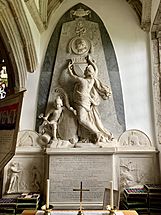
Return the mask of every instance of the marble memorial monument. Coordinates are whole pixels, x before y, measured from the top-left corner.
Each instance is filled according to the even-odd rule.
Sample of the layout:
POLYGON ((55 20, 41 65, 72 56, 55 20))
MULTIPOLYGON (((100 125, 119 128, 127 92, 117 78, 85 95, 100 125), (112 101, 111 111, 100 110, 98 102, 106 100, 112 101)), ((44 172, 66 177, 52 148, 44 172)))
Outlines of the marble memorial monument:
POLYGON ((113 181, 113 189, 121 191, 124 187, 131 186, 140 186, 146 183, 157 183, 160 177, 158 173, 158 163, 157 152, 153 144, 144 132, 136 129, 126 130, 125 121, 123 100, 118 67, 114 49, 109 36, 101 20, 94 11, 82 4, 78 4, 64 14, 60 20, 54 31, 48 46, 40 79, 40 89, 38 101, 36 127, 36 131, 28 131, 18 138, 17 153, 5 169, 4 192, 25 191, 38 190, 43 193, 45 198, 46 179, 50 178, 50 202, 55 208, 62 209, 70 209, 79 207, 79 193, 72 191, 80 186, 81 181, 84 188, 90 191, 83 194, 83 207, 90 209, 103 207, 103 197, 105 188, 110 188, 110 181, 113 181), (26 175, 26 180, 29 176, 26 170, 31 163, 35 163, 34 167, 36 173, 32 180, 25 181, 26 186, 22 191, 22 185, 17 181, 26 175), (14 182, 11 174, 7 176, 7 172, 12 169, 17 161, 17 171, 14 182), (33 189, 32 185, 34 181, 35 185, 33 189))

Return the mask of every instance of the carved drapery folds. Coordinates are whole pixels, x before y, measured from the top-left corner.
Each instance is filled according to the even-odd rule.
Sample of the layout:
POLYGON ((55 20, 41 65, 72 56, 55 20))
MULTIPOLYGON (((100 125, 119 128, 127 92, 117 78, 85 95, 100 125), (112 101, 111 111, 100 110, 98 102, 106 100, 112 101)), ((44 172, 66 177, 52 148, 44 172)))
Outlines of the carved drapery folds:
MULTIPOLYGON (((41 32, 45 31, 45 30, 48 25, 49 20, 52 13, 55 12, 55 11, 63 1, 64 0, 49 0, 43 1, 45 0, 39 0, 39 4, 37 8, 35 1, 31 0, 24 0, 33 19, 39 31, 41 32)), ((147 31, 149 32, 151 24, 151 8, 152 0, 126 0, 134 10, 136 13, 139 19, 141 28, 145 31, 147 31)))
POLYGON ((7 0, 9 1, 4 1, 0 0, 0 19, 2 31, 7 36, 3 39, 5 40, 7 44, 9 42, 14 59, 16 63, 18 73, 19 85, 17 88, 24 88, 25 86, 26 75, 26 71, 32 72, 36 69, 37 63, 37 58, 34 44, 30 29, 21 1, 17 1, 13 0, 14 1, 7 0))
MULTIPOLYGON (((101 38, 101 33, 105 31, 104 27, 98 18, 95 20, 90 21, 93 12, 88 8, 82 4, 78 4, 67 12, 70 19, 70 21, 66 20, 62 25, 60 35, 59 43, 54 67, 51 71, 51 79, 47 101, 45 110, 38 114, 38 118, 43 119, 39 127, 40 139, 51 147, 60 147, 68 142, 68 147, 77 147, 87 145, 95 144, 102 147, 113 141, 113 136, 118 136, 124 129, 124 112, 120 116, 117 110, 116 94, 116 90, 120 89, 119 92, 120 93, 119 100, 122 108, 123 108, 122 103, 121 85, 117 68, 117 61, 115 65, 116 72, 115 81, 112 72, 113 69, 109 63, 107 68, 105 54, 108 54, 103 50, 104 37, 101 38), (118 81, 117 85, 117 89, 112 88, 112 83, 118 81), (122 118, 119 122, 118 118, 122 118), (102 30, 100 33, 100 27, 102 30), (56 100, 62 100, 59 102, 56 100)), ((106 31, 104 35, 110 44, 110 39, 109 39, 106 31)), ((114 52, 109 47, 109 51, 114 52)), ((114 56, 112 60, 116 60, 114 56)), ((109 60, 112 59, 109 55, 109 60)), ((49 71, 49 66, 46 70, 49 71)), ((46 56, 48 59, 48 54, 46 56)))

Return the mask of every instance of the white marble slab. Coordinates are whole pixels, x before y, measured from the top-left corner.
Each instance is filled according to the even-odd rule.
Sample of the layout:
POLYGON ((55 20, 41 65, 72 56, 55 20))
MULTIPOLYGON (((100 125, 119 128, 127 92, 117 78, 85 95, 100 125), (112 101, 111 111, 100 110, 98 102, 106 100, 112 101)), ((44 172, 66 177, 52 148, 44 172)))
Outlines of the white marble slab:
POLYGON ((50 195, 50 201, 52 204, 61 203, 61 202, 66 203, 72 202, 73 203, 79 203, 79 192, 73 192, 73 189, 80 187, 80 182, 82 181, 84 189, 89 189, 90 191, 83 193, 83 203, 99 203, 103 202, 103 197, 104 191, 106 187, 110 187, 109 181, 111 181, 113 176, 112 177, 113 169, 113 163, 112 156, 100 155, 92 155, 88 154, 80 155, 75 155, 56 155, 50 156, 49 161, 49 176, 51 184, 50 195))

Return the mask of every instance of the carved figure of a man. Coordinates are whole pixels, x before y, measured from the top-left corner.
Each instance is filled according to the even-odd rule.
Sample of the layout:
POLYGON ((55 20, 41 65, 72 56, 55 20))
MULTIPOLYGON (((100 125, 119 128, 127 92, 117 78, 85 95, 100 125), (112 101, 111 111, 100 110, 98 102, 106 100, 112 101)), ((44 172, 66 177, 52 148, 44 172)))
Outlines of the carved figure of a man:
POLYGON ((75 81, 73 96, 74 104, 74 109, 76 110, 77 114, 77 118, 80 124, 93 134, 94 134, 95 138, 94 143, 101 142, 108 142, 112 140, 112 134, 103 127, 102 123, 97 110, 96 107, 100 104, 99 97, 100 96, 104 99, 108 99, 111 94, 110 89, 99 81, 97 77, 98 70, 96 65, 94 61, 92 61, 89 55, 87 58, 88 65, 85 70, 84 73, 84 77, 80 77, 76 75, 75 71, 73 66, 74 62, 70 61, 68 65, 68 72, 71 78, 73 78, 75 81))
POLYGON ((11 165, 10 170, 9 168, 10 172, 10 176, 9 187, 7 193, 9 193, 18 192, 19 190, 19 175, 21 171, 20 167, 19 169, 19 164, 15 162, 14 161, 11 165))
POLYGON ((40 191, 40 186, 41 182, 40 184, 41 180, 41 175, 37 167, 34 165, 32 168, 32 184, 35 191, 38 192, 40 191))

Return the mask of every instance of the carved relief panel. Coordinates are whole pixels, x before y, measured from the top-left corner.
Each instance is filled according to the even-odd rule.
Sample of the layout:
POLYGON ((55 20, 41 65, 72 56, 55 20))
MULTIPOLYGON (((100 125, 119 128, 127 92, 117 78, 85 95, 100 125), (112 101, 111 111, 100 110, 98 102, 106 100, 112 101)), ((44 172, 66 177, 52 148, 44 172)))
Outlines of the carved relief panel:
POLYGON ((123 134, 122 133, 118 140, 119 141, 119 145, 121 146, 125 146, 125 147, 129 146, 134 147, 142 147, 140 146, 148 147, 152 146, 152 144, 148 136, 143 132, 139 130, 136 129, 126 130, 123 134))
POLYGON ((42 153, 43 149, 39 146, 38 141, 38 135, 36 132, 29 130, 23 130, 18 133, 18 138, 17 143, 16 154, 5 167, 4 170, 3 191, 4 194, 20 193, 25 192, 38 192, 42 191, 43 187, 44 173, 45 173, 44 166, 44 154, 42 153))
POLYGON ((141 154, 140 156, 138 155, 134 155, 120 156, 120 162, 119 166, 120 170, 120 189, 122 192, 123 188, 129 187, 133 187, 142 186, 147 183, 158 183, 159 178, 158 165, 155 158, 155 155, 152 154, 146 155, 141 154))
POLYGON ((40 192, 43 188, 43 184, 44 170, 44 166, 42 162, 45 159, 41 156, 26 156, 22 155, 24 156, 14 156, 14 158, 9 162, 5 168, 4 173, 4 182, 3 193, 6 194, 13 193, 32 192, 40 192))

